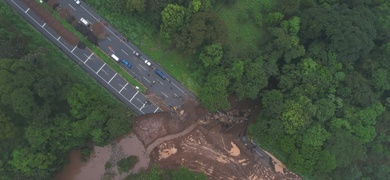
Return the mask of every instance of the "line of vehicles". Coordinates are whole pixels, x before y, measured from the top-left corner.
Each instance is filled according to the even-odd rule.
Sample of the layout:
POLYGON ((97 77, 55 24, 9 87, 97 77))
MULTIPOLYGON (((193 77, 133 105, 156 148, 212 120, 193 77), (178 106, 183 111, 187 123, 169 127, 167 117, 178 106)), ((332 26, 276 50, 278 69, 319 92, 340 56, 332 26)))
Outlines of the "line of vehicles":
MULTIPOLYGON (((144 62, 149 68, 154 69, 156 74, 160 76, 161 78, 165 80, 166 78, 165 74, 160 70, 154 68, 150 61, 145 59, 141 58, 142 56, 139 52, 135 51, 133 51, 133 55, 134 55, 140 59, 144 61, 144 62)), ((126 60, 124 59, 120 60, 115 54, 112 54, 110 55, 112 59, 119 63, 120 62, 121 62, 126 65, 125 66, 129 68, 129 69, 132 68, 132 64, 126 60)), ((88 27, 92 24, 89 21, 83 18, 80 18, 80 23, 88 27)), ((80 0, 74 0, 74 2, 78 5, 82 4, 81 3, 80 0)))
MULTIPOLYGON (((154 68, 150 61, 149 61, 145 59, 143 60, 146 65, 150 68, 155 70, 155 73, 161 77, 161 78, 165 80, 166 78, 165 74, 161 71, 162 70, 156 69, 154 68)), ((126 60, 124 59, 120 60, 115 54, 111 54, 111 58, 117 62, 121 62, 126 65, 125 66, 129 68, 129 69, 132 68, 132 64, 126 60)), ((133 51, 133 55, 134 55, 141 59, 142 55, 139 55, 141 54, 135 51, 133 51)))

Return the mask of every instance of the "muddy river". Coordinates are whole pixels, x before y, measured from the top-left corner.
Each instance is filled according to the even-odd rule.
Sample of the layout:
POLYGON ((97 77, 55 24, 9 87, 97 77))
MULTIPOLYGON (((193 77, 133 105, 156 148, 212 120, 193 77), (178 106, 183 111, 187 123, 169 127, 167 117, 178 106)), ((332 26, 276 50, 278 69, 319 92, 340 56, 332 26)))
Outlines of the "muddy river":
POLYGON ((196 126, 195 124, 187 128, 183 131, 178 133, 165 136, 156 140, 146 148, 143 145, 139 139, 135 134, 130 134, 122 138, 117 140, 106 146, 102 147, 95 146, 94 151, 89 160, 83 163, 80 159, 80 151, 72 151, 69 156, 69 163, 60 173, 56 175, 55 180, 79 180, 102 179, 105 173, 115 174, 114 179, 123 179, 131 173, 137 173, 149 166, 150 160, 149 155, 155 147, 164 142, 164 141, 168 141, 190 133, 196 126), (130 172, 121 174, 118 173, 116 163, 120 160, 131 155, 138 156, 139 161, 130 172), (106 162, 110 162, 112 164, 112 168, 110 170, 106 170, 104 166, 105 166, 106 162))
POLYGON ((148 167, 150 160, 148 154, 146 154, 146 150, 136 135, 130 134, 104 147, 95 146, 94 151, 89 160, 83 163, 80 159, 80 151, 72 151, 69 156, 69 163, 55 178, 55 180, 95 180, 102 179, 106 171, 104 166, 106 162, 110 162, 112 165, 110 172, 116 175, 114 179, 124 179, 129 173, 119 175, 115 163, 121 159, 131 155, 137 156, 139 157, 139 161, 135 166, 130 172, 137 173, 142 169, 148 167))

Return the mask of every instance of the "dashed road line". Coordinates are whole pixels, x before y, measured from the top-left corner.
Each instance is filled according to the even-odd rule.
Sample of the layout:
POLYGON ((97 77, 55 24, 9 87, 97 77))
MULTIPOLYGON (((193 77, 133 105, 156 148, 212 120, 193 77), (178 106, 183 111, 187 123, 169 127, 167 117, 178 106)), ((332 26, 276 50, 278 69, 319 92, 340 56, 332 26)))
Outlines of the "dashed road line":
POLYGON ((73 53, 73 52, 77 47, 76 45, 72 50, 71 52, 73 53))
POLYGON ((127 83, 126 83, 119 92, 120 94, 122 90, 126 88, 125 87, 129 84, 127 83))
POLYGON ((76 10, 73 6, 68 3, 68 4, 72 9, 76 11, 76 10))
POLYGON ((86 9, 81 5, 79 6, 81 7, 86 11, 94 18, 95 18, 96 21, 99 21, 99 19, 98 19, 94 16, 86 9))
POLYGON ((140 63, 139 65, 140 67, 146 71, 146 70, 140 63))
POLYGON ((177 86, 172 82, 171 84, 172 84, 184 94, 186 95, 186 93, 177 86))
POLYGON ((60 35, 57 39, 58 42, 61 37, 60 35))
POLYGON ((99 70, 103 70, 101 69, 106 65, 105 62, 102 66, 96 73, 97 74, 101 71, 99 70))
POLYGON ((105 74, 109 75, 103 68, 102 70, 105 74))
POLYGON ((120 50, 128 56, 130 54, 128 54, 122 49, 120 50))
MULTIPOLYGON (((43 30, 44 30, 51 36, 55 39, 56 39, 53 34, 48 31, 47 29, 43 28, 44 27, 46 23, 43 25, 42 25, 39 23, 27 13, 30 8, 29 8, 25 11, 16 3, 12 0, 11 1, 23 11, 36 23, 40 26, 41 26, 43 30)), ((60 41, 59 40, 60 36, 57 40, 62 46, 74 55, 78 60, 82 61, 83 60, 71 51, 73 50, 71 50, 60 41)), ((140 109, 138 109, 138 107, 130 101, 135 97, 135 95, 137 95, 139 91, 137 91, 137 93, 133 96, 133 98, 128 101, 143 114, 146 114, 140 109)), ((119 92, 110 84, 109 83, 117 74, 117 72, 113 77, 108 83, 109 86, 114 90, 117 92, 119 92)), ((106 81, 105 81, 103 77, 96 73, 103 81, 108 82, 106 81)), ((90 70, 94 71, 91 67, 86 64, 86 68, 87 66, 90 70)), ((119 93, 124 99, 128 100, 125 96, 120 93, 119 93)), ((156 108, 155 113, 159 108, 158 106, 157 109, 156 108)), ((92 53, 90 57, 89 58, 94 54, 92 53)), ((137 97, 138 101, 140 100, 137 97)), ((105 65, 104 63, 103 67, 105 65)))
POLYGON ((162 94, 167 98, 169 97, 164 93, 161 91, 162 94))
POLYGON ((135 96, 140 92, 138 90, 134 95, 129 101, 130 103, 132 101, 135 96))
POLYGON ((155 111, 153 112, 156 113, 159 108, 157 107, 155 111))
POLYGON ((157 80, 160 84, 164 85, 161 81, 157 79, 157 80))
POLYGON ((117 74, 116 72, 115 75, 109 80, 108 84, 112 81, 117 74))
POLYGON ((92 53, 87 59, 84 63, 85 65, 86 63, 91 57, 94 53, 92 53))
POLYGON ((150 81, 144 77, 143 77, 149 84, 150 82, 150 81))
POLYGON ((112 41, 109 37, 105 37, 110 41, 112 41))

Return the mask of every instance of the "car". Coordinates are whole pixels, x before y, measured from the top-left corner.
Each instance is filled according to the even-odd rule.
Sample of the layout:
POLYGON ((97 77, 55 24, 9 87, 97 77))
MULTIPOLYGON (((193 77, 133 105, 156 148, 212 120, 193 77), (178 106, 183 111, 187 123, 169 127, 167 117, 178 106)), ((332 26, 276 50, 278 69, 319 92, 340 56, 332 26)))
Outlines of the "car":
POLYGON ((146 60, 144 61, 147 66, 151 67, 152 65, 150 64, 152 63, 147 60, 146 60))
POLYGON ((117 62, 119 62, 119 58, 114 54, 111 54, 111 58, 112 58, 117 62))
POLYGON ((134 55, 140 58, 142 55, 136 51, 133 51, 133 55, 134 55))
POLYGON ((90 25, 89 21, 85 20, 87 19, 81 18, 80 17, 80 22, 84 25, 88 27, 90 26, 90 25))
POLYGON ((74 2, 78 5, 80 5, 81 1, 80 3, 80 0, 74 0, 74 2))
POLYGON ((162 72, 160 71, 162 70, 156 69, 155 72, 157 74, 163 79, 165 80, 166 78, 165 74, 162 72))
POLYGON ((129 62, 123 59, 122 62, 123 63, 129 68, 133 67, 132 66, 129 62))

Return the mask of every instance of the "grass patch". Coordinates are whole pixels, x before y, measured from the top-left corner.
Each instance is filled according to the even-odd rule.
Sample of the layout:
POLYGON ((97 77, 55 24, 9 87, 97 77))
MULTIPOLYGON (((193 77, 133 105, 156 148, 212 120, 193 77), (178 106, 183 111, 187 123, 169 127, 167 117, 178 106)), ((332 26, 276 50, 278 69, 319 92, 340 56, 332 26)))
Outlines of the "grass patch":
POLYGON ((91 50, 95 55, 101 59, 108 65, 124 78, 126 80, 131 84, 134 86, 138 86, 140 91, 140 92, 145 94, 147 89, 139 82, 136 80, 125 70, 118 64, 112 60, 109 56, 100 49, 87 40, 87 37, 86 37, 79 32, 70 24, 65 20, 60 17, 56 12, 51 9, 45 4, 43 4, 44 7, 51 12, 54 18, 65 28, 71 32, 82 42, 87 46, 87 48, 91 50))
POLYGON ((120 162, 119 160, 117 164, 118 168, 118 171, 120 174, 124 172, 128 172, 130 169, 134 167, 134 166, 138 161, 138 157, 136 156, 130 156, 128 157, 120 160, 120 162))
MULTIPOLYGON (((263 17, 261 12, 271 7, 271 0, 240 0, 231 5, 218 4, 214 7, 220 18, 224 21, 227 28, 228 34, 228 43, 232 48, 233 52, 237 55, 244 52, 247 53, 253 53, 258 51, 259 45, 263 43, 264 39, 265 32, 261 26, 261 23, 257 23, 256 17, 263 17)), ((261 18, 265 20, 265 17, 261 18)))

